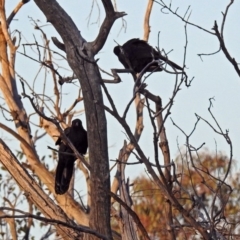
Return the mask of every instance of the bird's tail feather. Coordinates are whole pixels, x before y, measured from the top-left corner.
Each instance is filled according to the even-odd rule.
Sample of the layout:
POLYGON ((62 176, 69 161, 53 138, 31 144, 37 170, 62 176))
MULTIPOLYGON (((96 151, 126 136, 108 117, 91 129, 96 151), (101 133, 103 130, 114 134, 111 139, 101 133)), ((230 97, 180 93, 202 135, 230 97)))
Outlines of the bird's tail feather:
POLYGON ((68 191, 69 185, 73 174, 74 162, 75 161, 67 160, 59 160, 56 171, 55 180, 55 190, 56 194, 63 194, 68 191))
POLYGON ((160 55, 159 58, 164 61, 169 65, 174 68, 182 71, 184 69, 175 63, 169 60, 167 57, 160 55))

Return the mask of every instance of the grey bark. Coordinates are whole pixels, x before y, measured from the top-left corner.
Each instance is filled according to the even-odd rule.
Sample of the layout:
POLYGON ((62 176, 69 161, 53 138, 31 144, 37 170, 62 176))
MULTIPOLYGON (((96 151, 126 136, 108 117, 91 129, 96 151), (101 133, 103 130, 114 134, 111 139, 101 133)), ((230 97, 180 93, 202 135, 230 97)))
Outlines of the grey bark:
MULTIPOLYGON (((86 43, 73 21, 55 0, 35 0, 35 2, 40 9, 45 15, 48 21, 53 25, 60 35, 64 43, 67 59, 70 66, 79 80, 83 91, 84 102, 86 117, 89 146, 90 171, 91 179, 90 185, 91 187, 91 191, 90 195, 92 200, 90 208, 90 219, 89 226, 110 239, 112 239, 110 223, 110 197, 108 193, 110 188, 110 181, 108 155, 107 134, 107 124, 104 109, 102 108, 103 104, 103 100, 101 88, 101 77, 96 62, 95 64, 94 55, 101 49, 105 42, 111 27, 115 20, 120 15, 114 12, 111 1, 107 0, 102 0, 106 13, 106 17, 100 29, 100 32, 96 39, 93 43, 86 43)), ((96 239, 95 237, 88 235, 85 239, 96 239)))

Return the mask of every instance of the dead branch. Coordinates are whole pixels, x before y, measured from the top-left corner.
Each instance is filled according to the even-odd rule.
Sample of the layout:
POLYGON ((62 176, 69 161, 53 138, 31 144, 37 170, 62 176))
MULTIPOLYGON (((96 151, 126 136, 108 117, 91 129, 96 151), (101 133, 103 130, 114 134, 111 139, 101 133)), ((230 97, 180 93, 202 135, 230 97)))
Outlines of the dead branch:
POLYGON ((123 207, 127 210, 128 214, 130 214, 134 220, 141 231, 143 235, 147 239, 149 239, 148 235, 140 220, 135 212, 120 198, 115 194, 111 192, 110 191, 110 196, 123 207))
MULTIPOLYGON (((15 240, 19 239, 18 238, 17 232, 16 229, 17 231, 15 220, 14 218, 8 218, 4 220, 8 223, 10 230, 12 239, 15 240)), ((5 216, 5 212, 4 211, 0 209, 0 219, 4 217, 2 216, 5 216)))
POLYGON ((92 42, 88 48, 92 48, 93 49, 93 53, 94 55, 100 51, 98 50, 101 50, 107 38, 111 28, 116 19, 120 18, 126 15, 126 13, 122 12, 115 12, 111 1, 107 0, 102 0, 103 5, 105 10, 106 16, 100 28, 99 33, 95 40, 92 42))
MULTIPOLYGON (((20 187, 20 188, 24 190, 30 200, 35 203, 35 204, 41 211, 46 216, 50 218, 65 222, 66 221, 74 225, 74 223, 64 214, 60 208, 55 205, 53 201, 47 196, 27 172, 21 165, 7 146, 0 138, 0 145, 1 159, 0 159, 2 163, 12 176, 20 187)), ((60 226, 55 226, 61 234, 63 236, 67 239, 72 239, 68 236, 79 236, 79 233, 68 228, 60 226)), ((13 217, 15 216, 10 216, 13 217)))
POLYGON ((7 21, 8 27, 15 16, 22 6, 30 1, 31 0, 21 0, 14 9, 11 13, 7 20, 7 21))
POLYGON ((146 10, 144 20, 144 26, 143 24, 144 33, 143 40, 148 41, 150 32, 151 32, 150 21, 150 16, 152 11, 153 3, 155 1, 151 0, 148 0, 148 4, 146 10))
POLYGON ((32 106, 36 112, 42 118, 43 118, 48 121, 54 124, 57 128, 61 135, 62 140, 66 142, 71 148, 78 159, 80 159, 89 170, 90 170, 90 166, 88 162, 85 160, 83 156, 81 156, 73 145, 70 141, 66 136, 64 132, 61 128, 58 122, 54 119, 50 118, 45 115, 38 109, 34 103, 34 100, 30 96, 26 94, 25 90, 24 83, 21 81, 23 89, 23 96, 28 98, 32 106))
POLYGON ((185 23, 193 26, 212 35, 214 35, 214 33, 206 29, 201 27, 201 26, 190 22, 188 19, 191 13, 190 14, 188 13, 190 8, 190 5, 188 8, 185 13, 183 17, 177 13, 178 9, 178 8, 175 10, 174 11, 171 7, 171 3, 169 6, 162 0, 152 0, 155 2, 161 6, 162 6, 162 11, 166 9, 174 15, 178 17, 180 19, 185 23), (187 19, 184 18, 187 16, 187 19))
POLYGON ((219 41, 220 45, 221 48, 223 52, 228 60, 233 66, 235 70, 239 76, 240 78, 240 69, 237 62, 236 62, 235 58, 232 57, 229 52, 226 46, 225 47, 225 42, 222 35, 220 33, 218 29, 218 26, 216 21, 215 21, 213 29, 214 30, 217 37, 219 41))
MULTIPOLYGON (((0 216, 0 218, 14 219, 21 218, 29 218, 38 220, 46 223, 53 224, 55 227, 59 225, 62 226, 63 226, 69 229, 75 230, 75 231, 80 233, 81 232, 89 233, 99 238, 104 240, 108 240, 108 238, 94 230, 90 228, 83 226, 76 226, 75 224, 71 224, 67 222, 64 222, 60 220, 52 219, 31 214, 15 208, 13 209, 5 207, 1 207, 0 210, 0 211, 5 210, 9 211, 18 212, 22 214, 20 215, 9 215, 7 214, 0 216)), ((72 236, 69 238, 66 239, 71 239, 72 236)))
POLYGON ((66 52, 65 47, 65 45, 59 41, 56 37, 53 37, 51 38, 54 44, 61 50, 65 52, 66 52))

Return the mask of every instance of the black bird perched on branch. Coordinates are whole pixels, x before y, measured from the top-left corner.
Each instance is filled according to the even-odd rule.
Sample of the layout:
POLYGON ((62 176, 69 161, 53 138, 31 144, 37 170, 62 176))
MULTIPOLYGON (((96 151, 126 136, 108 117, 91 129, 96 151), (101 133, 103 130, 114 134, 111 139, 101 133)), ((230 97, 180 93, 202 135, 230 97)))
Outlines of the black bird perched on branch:
MULTIPOLYGON (((146 65, 150 63, 154 60, 161 60, 167 63, 171 67, 182 71, 184 69, 183 68, 171 61, 166 57, 161 55, 161 53, 157 51, 146 42, 146 41, 135 38, 130 40, 123 44, 123 46, 116 46, 113 51, 118 57, 119 61, 123 64, 126 69, 130 69, 130 65, 132 69, 135 73, 140 73, 146 65)), ((160 65, 158 63, 154 63, 145 71, 148 72, 152 72, 153 70, 158 71, 162 71, 162 68, 158 66, 160 65)))
MULTIPOLYGON (((77 158, 70 147, 62 141, 61 137, 59 137, 56 142, 55 145, 60 145, 59 150, 58 157, 59 159, 56 171, 55 180, 55 190, 56 194, 64 194, 68 190, 71 179, 73 174, 74 164, 74 163, 77 158)), ((83 128, 81 120, 77 119, 76 119, 72 121, 72 125, 64 130, 65 134, 80 154, 86 154, 87 148, 88 148, 87 131, 83 128)))

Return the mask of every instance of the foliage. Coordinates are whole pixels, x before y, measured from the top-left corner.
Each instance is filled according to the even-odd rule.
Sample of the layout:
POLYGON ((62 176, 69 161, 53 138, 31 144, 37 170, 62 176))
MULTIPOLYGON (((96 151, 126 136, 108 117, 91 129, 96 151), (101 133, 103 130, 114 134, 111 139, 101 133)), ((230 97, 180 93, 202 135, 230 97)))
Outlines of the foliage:
MULTIPOLYGON (((219 180, 220 176, 224 176, 227 170, 226 167, 229 160, 227 156, 221 154, 215 155, 207 152, 202 152, 193 158, 195 164, 195 168, 191 167, 189 163, 189 157, 183 158, 181 154, 175 160, 178 178, 177 176, 178 183, 174 183, 173 190, 175 195, 187 211, 194 214, 196 218, 202 217, 206 220, 206 216, 204 209, 212 216, 220 215, 216 224, 216 226, 223 235, 228 236, 230 232, 236 236, 239 235, 240 209, 238 202, 240 198, 236 195, 240 190, 240 184, 239 182, 240 174, 234 171, 232 171, 225 186, 218 190, 219 184, 222 184, 219 180), (216 201, 216 193, 220 199, 216 201), (222 212, 224 202, 226 206, 222 212), (191 200, 195 197, 195 201, 191 200), (194 205, 198 205, 196 209, 194 205)), ((134 209, 137 213, 152 239, 167 239, 167 229, 162 227, 167 224, 166 199, 164 195, 151 178, 147 178, 143 175, 133 180, 132 196, 134 209)), ((198 234, 182 217, 181 213, 176 208, 173 212, 173 218, 183 226, 177 229, 177 239, 194 239, 198 234)))

